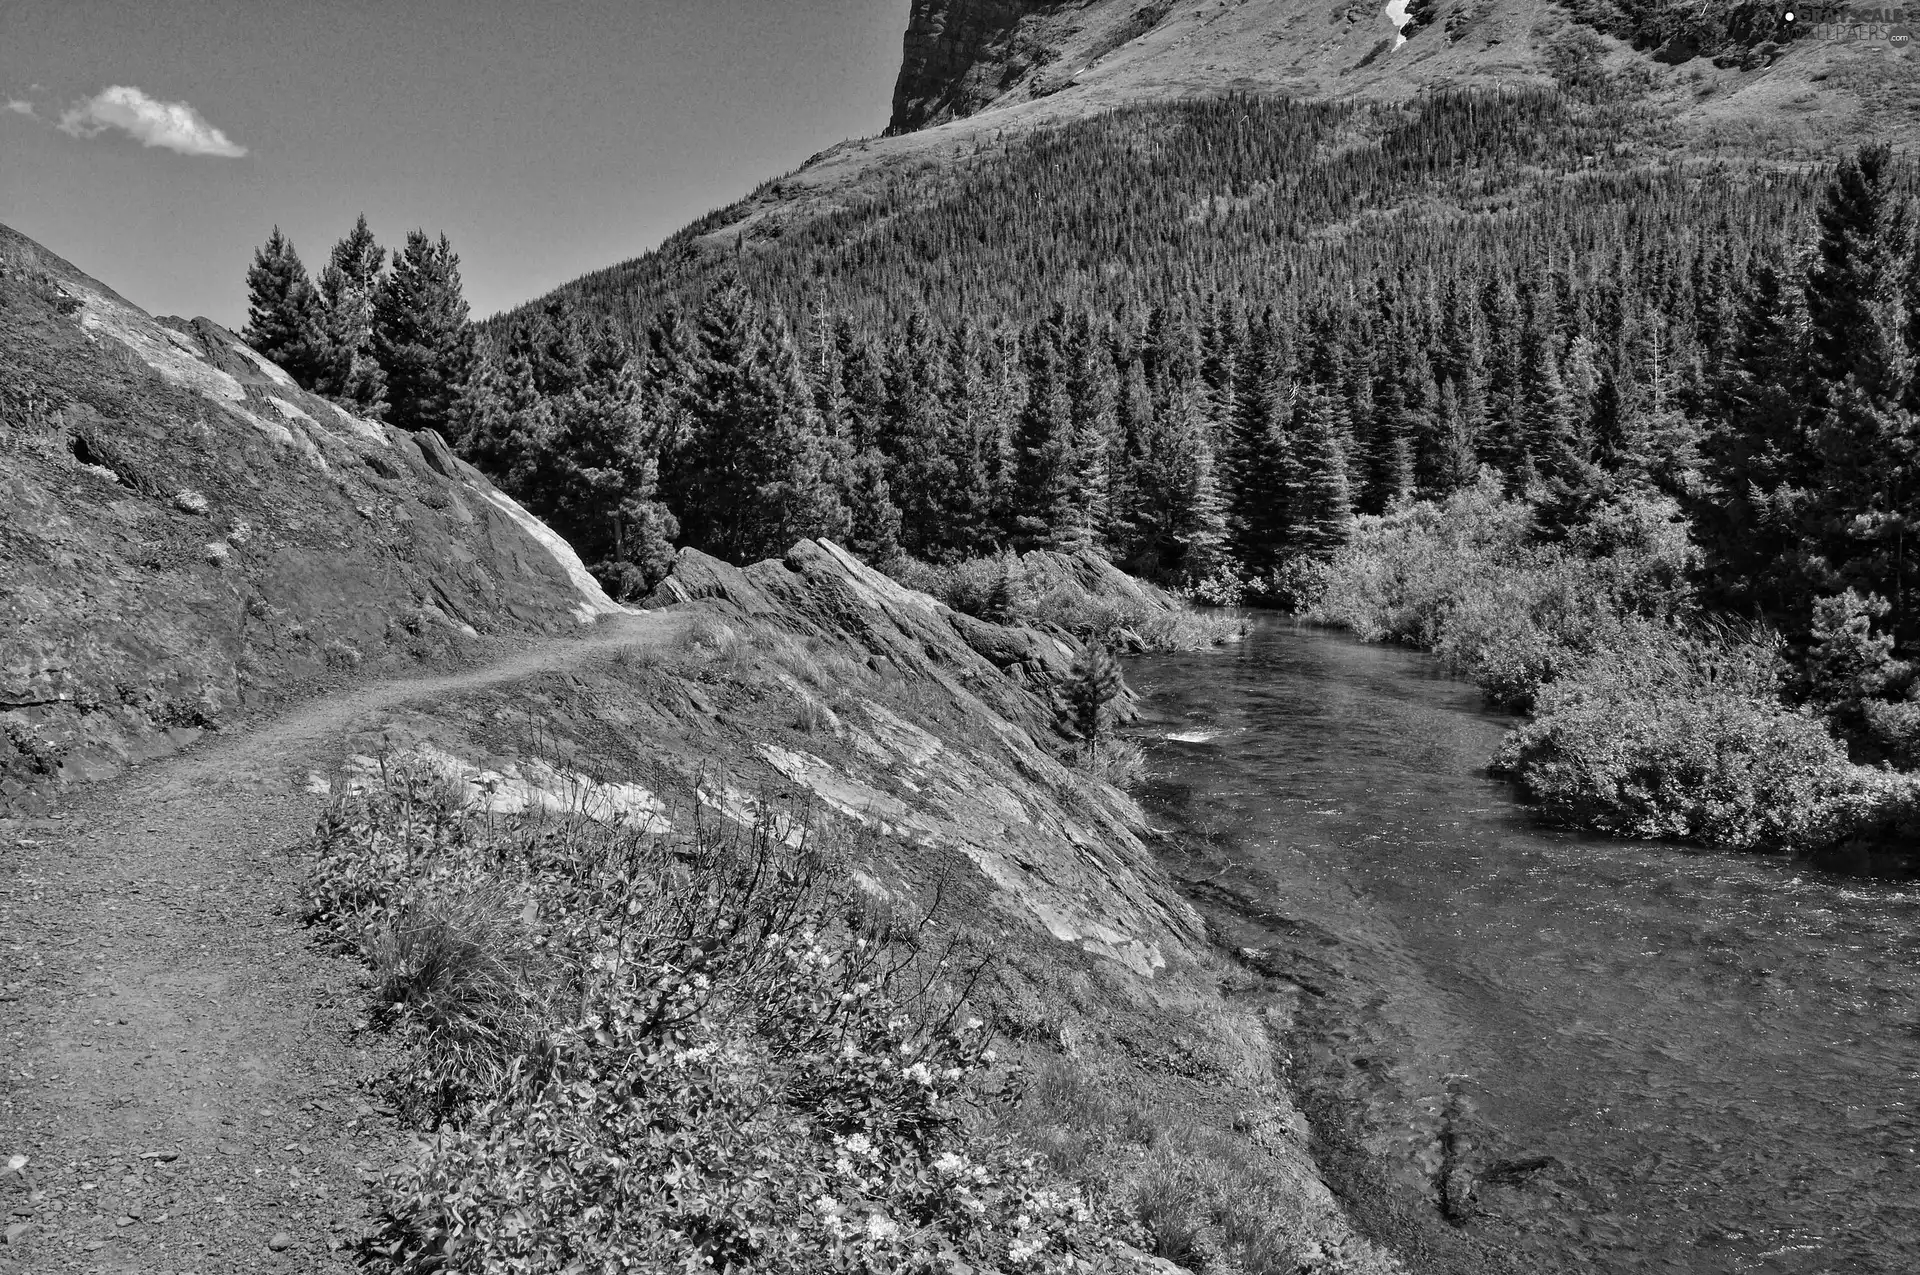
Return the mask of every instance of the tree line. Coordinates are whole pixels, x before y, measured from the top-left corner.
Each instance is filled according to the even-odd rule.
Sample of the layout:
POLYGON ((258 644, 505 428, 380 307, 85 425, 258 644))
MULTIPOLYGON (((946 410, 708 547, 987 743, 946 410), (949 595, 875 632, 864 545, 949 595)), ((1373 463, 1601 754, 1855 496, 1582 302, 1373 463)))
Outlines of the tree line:
POLYGON ((474 331, 466 322, 452 250, 417 233, 383 277, 361 226, 339 246, 313 286, 277 234, 255 259, 250 340, 309 382, 354 403, 383 399, 390 420, 435 429, 570 539, 614 591, 635 594, 659 579, 679 543, 743 561, 778 553, 801 535, 831 535, 880 562, 898 553, 944 562, 1026 547, 1092 548, 1143 574, 1190 585, 1229 579, 1284 598, 1289 571, 1340 544, 1352 516, 1474 483, 1484 467, 1538 504, 1542 536, 1558 536, 1614 502, 1650 492, 1679 502, 1714 565, 1702 582, 1721 604, 1806 633, 1816 599, 1845 588, 1883 595, 1902 645, 1912 642, 1912 363, 1919 344, 1909 169, 1873 148, 1827 172, 1762 164, 1561 164, 1613 116, 1539 93, 1418 104, 1340 161, 1318 149, 1345 109, 1247 101, 1240 120, 1209 104, 1131 113, 1131 138, 1106 121, 1039 139, 990 180, 1003 190, 966 215, 952 200, 848 214, 864 237, 740 253, 718 276, 689 268, 646 304, 594 277, 474 331), (1161 153, 1153 128, 1184 139, 1156 186, 1108 187, 1117 147, 1161 153), (1016 205, 1046 220, 1060 268, 1047 277, 1041 251, 1006 238, 998 216, 1016 205), (1290 156, 1303 160, 1288 192, 1319 199, 1319 224, 1258 185, 1290 156), (933 232, 950 248, 915 277, 900 246, 933 232), (1225 210, 1206 184, 1237 165, 1225 210), (1091 155, 1058 148, 1069 133, 1091 144, 1091 155), (1089 212, 1110 193, 1113 217, 1089 212))
POLYGON ((390 254, 378 244, 363 214, 349 233, 334 246, 317 280, 310 275, 291 241, 276 226, 247 271, 248 321, 241 335, 255 349, 275 361, 304 388, 331 398, 359 416, 388 421, 407 429, 446 428, 459 393, 470 376, 475 354, 475 335, 463 293, 458 258, 444 234, 435 239, 419 228, 409 233, 404 248, 390 254))

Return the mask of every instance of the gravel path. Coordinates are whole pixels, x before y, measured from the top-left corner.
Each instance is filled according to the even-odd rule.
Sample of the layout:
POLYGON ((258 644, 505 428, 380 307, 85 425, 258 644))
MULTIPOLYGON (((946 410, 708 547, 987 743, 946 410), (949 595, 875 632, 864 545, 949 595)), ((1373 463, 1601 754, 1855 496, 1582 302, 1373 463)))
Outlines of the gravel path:
POLYGON ((332 765, 346 736, 400 705, 574 666, 623 646, 656 644, 673 635, 682 617, 656 613, 607 619, 585 638, 555 639, 462 674, 375 683, 327 697, 136 771, 75 803, 64 817, 0 831, 0 1206, 6 1215, 0 1272, 111 1272, 348 1271, 346 1244, 365 1224, 364 1180, 404 1152, 402 1141, 360 1086, 385 1068, 380 1039, 355 1032, 364 1008, 355 961, 317 952, 297 918, 304 864, 290 852, 311 827, 321 800, 298 791, 297 777, 332 765))

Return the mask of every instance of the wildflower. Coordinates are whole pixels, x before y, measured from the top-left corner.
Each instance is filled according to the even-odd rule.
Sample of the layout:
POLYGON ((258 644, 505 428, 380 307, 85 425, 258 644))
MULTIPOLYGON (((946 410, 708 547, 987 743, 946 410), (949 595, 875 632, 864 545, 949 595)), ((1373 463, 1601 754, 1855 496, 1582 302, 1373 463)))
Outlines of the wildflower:
POLYGON ((816 1200, 814 1205, 817 1211, 826 1216, 837 1216, 842 1210, 842 1205, 831 1196, 823 1194, 816 1200))
POLYGON ((954 1152, 948 1151, 941 1154, 934 1162, 933 1166, 939 1173, 954 1175, 964 1172, 967 1166, 965 1158, 954 1152))
POLYGON ((965 1030, 972 1031, 978 1030, 984 1026, 983 1021, 976 1017, 970 1017, 965 1024, 965 1030))
POLYGON ((932 1074, 924 1062, 916 1062, 903 1069, 902 1073, 905 1078, 910 1079, 923 1086, 931 1087, 933 1080, 932 1074))
POLYGON ((900 1235, 901 1229, 897 1223, 883 1214, 875 1213, 868 1217, 866 1228, 869 1239, 876 1241, 884 1241, 894 1239, 900 1235))
POLYGON ((996 1061, 997 1055, 991 1048, 982 1053, 981 1057, 984 1062, 990 1064, 996 1061))
POLYGON ((863 1156, 872 1154, 874 1149, 872 1144, 864 1134, 857 1133, 846 1139, 844 1144, 848 1152, 863 1156))
POLYGON ((1016 1241, 1008 1247, 1008 1254, 1009 1260, 1015 1263, 1024 1263, 1030 1260, 1040 1252, 1041 1246, 1038 1242, 1016 1241))

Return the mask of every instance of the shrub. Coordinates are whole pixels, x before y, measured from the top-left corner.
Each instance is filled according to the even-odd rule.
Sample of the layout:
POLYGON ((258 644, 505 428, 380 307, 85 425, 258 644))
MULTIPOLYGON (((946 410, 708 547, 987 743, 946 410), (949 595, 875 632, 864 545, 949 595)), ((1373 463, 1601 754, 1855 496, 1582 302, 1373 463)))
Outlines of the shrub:
POLYGON ((1765 631, 1683 628, 1641 621, 1540 692, 1534 718, 1508 735, 1495 762, 1559 822, 1621 836, 1689 841, 1729 849, 1808 849, 1826 846, 1847 834, 1863 791, 1861 774, 1816 716, 1786 706, 1780 698, 1781 660, 1778 639, 1765 631))
POLYGON ((696 822, 684 835, 604 829, 578 819, 486 824, 460 813, 454 793, 430 775, 399 768, 384 787, 340 801, 319 824, 309 915, 330 934, 376 961, 383 1000, 426 1022, 495 1032, 484 1061, 426 1030, 411 1038, 405 1082, 446 1096, 414 1161, 388 1175, 362 1259, 374 1270, 413 1273, 665 1269, 955 1272, 972 1266, 1066 1272, 1109 1258, 1117 1220, 1004 1140, 966 1135, 968 1114, 996 1096, 1008 1079, 964 998, 980 968, 963 945, 932 946, 925 926, 881 925, 832 884, 831 863, 793 821, 769 815, 750 829, 696 822))
POLYGON ((1673 503, 1661 497, 1624 497, 1594 510, 1559 543, 1540 540, 1531 505, 1504 496, 1496 476, 1484 472, 1478 484, 1457 492, 1443 504, 1419 501, 1384 516, 1357 518, 1351 540, 1328 561, 1320 597, 1308 614, 1311 618, 1351 630, 1364 639, 1401 641, 1437 652, 1451 671, 1480 685, 1493 703, 1525 710, 1542 687, 1597 650, 1620 640, 1620 624, 1629 617, 1665 618, 1690 612, 1692 595, 1686 578, 1696 558, 1673 503))

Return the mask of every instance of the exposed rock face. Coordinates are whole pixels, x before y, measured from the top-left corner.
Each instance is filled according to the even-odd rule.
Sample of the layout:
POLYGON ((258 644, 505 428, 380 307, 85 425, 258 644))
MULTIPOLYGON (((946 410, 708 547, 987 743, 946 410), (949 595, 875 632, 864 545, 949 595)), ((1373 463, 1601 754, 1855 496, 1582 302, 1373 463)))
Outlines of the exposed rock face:
POLYGON ((209 320, 158 322, 26 239, 0 226, 0 814, 45 810, 65 787, 180 748, 203 731, 303 683, 454 654, 481 634, 556 631, 616 610, 562 541, 432 437, 418 438, 348 413, 298 389, 284 373, 209 320))
POLYGON ((969 115, 997 99, 1026 72, 1051 59, 1052 51, 1032 30, 1021 31, 1023 21, 1078 7, 1074 0, 914 0, 904 44, 903 64, 895 88, 889 132, 909 132, 943 120, 969 115))

